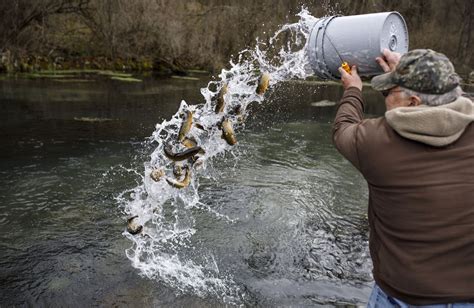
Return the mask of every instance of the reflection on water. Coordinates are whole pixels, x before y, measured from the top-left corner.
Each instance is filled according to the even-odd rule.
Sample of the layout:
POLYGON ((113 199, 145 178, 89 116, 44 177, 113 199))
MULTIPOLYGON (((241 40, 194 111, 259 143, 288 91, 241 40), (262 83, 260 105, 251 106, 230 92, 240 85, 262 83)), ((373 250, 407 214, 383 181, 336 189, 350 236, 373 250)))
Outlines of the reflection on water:
POLYGON ((31 134, 35 133, 31 127, 31 123, 43 122, 40 128, 46 129, 50 132, 40 132, 41 137, 46 133, 55 136, 54 130, 60 129, 67 129, 66 133, 76 136, 84 134, 84 138, 95 137, 103 132, 102 128, 84 123, 76 123, 72 121, 83 118, 111 119, 110 123, 106 123, 104 137, 141 137, 148 136, 153 130, 155 124, 172 115, 181 99, 185 99, 190 102, 199 102, 202 98, 197 90, 208 82, 207 76, 201 80, 193 81, 148 78, 139 84, 130 84, 113 81, 105 81, 90 83, 62 83, 44 80, 8 80, 0 82, 1 99, 0 104, 1 111, 0 118, 1 125, 16 126, 21 130, 31 129, 31 134))
POLYGON ((212 229, 196 233, 195 241, 219 241, 206 243, 206 247, 214 247, 217 256, 224 255, 229 257, 237 275, 251 291, 266 294, 258 301, 270 305, 284 302, 288 304, 309 304, 313 301, 326 301, 344 294, 342 298, 363 300, 368 291, 371 264, 368 253, 368 228, 365 214, 367 194, 365 184, 351 166, 341 158, 330 144, 330 124, 310 122, 275 123, 271 128, 262 131, 246 133, 240 149, 245 153, 238 160, 235 168, 229 168, 228 158, 223 158, 214 168, 222 170, 217 184, 212 182, 204 187, 203 202, 236 220, 233 224, 218 221, 221 237, 213 239, 210 233, 215 232, 215 224, 212 229), (321 293, 316 289, 310 292, 311 286, 317 286, 323 279, 334 291, 321 293), (292 283, 304 288, 304 298, 293 288, 292 283), (351 284, 366 285, 361 290, 351 284), (344 280, 343 287, 337 285, 344 280), (230 247, 224 243, 233 243, 230 247))
MULTIPOLYGON (((140 277, 130 264, 124 253, 129 244, 123 237, 124 217, 115 200, 117 194, 140 183, 144 161, 148 160, 151 149, 143 140, 153 131, 154 125, 174 113, 180 100, 197 101, 200 95, 196 90, 208 81, 150 80, 142 84, 82 83, 74 86, 46 81, 1 81, 0 86, 0 148, 0 245, 3 253, 0 262, 0 296, 4 305, 59 306, 82 305, 219 306, 219 298, 199 298, 193 294, 179 294, 165 285, 140 277), (113 119, 109 121, 79 121, 78 118, 113 119)), ((335 150, 330 141, 331 122, 336 107, 318 107, 310 104, 323 100, 337 101, 341 93, 341 87, 312 85, 302 82, 290 82, 270 93, 268 104, 254 107, 246 129, 239 138, 238 157, 220 157, 212 163, 214 177, 201 180, 201 201, 213 211, 192 209, 196 229, 188 248, 183 248, 182 255, 215 256, 207 261, 213 263, 223 275, 231 275, 243 294, 243 303, 249 305, 309 305, 334 302, 364 302, 367 298, 371 279, 369 258, 367 254, 366 187, 362 178, 335 150)), ((369 113, 381 114, 383 110, 378 93, 366 92, 369 113)))

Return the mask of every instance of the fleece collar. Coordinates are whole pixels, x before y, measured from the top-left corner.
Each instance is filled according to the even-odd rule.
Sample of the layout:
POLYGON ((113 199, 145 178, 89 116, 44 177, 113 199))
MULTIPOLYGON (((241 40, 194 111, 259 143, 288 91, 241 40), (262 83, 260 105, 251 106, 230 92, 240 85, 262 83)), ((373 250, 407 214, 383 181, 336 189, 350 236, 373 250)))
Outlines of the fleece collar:
POLYGON ((399 107, 386 112, 385 117, 388 123, 397 133, 406 138, 433 146, 440 147, 450 144, 457 140, 462 134, 466 128, 474 119, 474 103, 469 99, 464 97, 460 97, 452 103, 439 106, 432 106, 422 105, 415 107, 399 107))

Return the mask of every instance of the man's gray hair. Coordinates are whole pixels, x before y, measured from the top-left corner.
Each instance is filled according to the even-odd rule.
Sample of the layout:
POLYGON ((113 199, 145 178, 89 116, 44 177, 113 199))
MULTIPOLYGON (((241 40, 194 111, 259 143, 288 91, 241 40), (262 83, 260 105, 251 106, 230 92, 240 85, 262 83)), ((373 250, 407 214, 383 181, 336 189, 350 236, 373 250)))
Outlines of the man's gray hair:
POLYGON ((458 98, 463 94, 463 90, 459 86, 446 93, 440 94, 426 94, 417 92, 409 89, 403 88, 402 89, 405 94, 409 96, 417 96, 421 99, 421 103, 430 106, 437 106, 447 104, 452 102, 458 98))

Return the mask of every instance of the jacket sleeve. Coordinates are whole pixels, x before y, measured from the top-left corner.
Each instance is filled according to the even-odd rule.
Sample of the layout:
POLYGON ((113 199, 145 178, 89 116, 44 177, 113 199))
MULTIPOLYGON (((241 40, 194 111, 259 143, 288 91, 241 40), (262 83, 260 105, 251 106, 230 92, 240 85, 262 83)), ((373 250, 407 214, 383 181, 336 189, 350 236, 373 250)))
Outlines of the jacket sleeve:
POLYGON ((357 147, 358 139, 357 141, 359 127, 363 119, 363 112, 364 108, 361 91, 358 88, 352 87, 347 89, 346 89, 339 104, 333 126, 333 143, 341 154, 353 164, 356 168, 360 170, 360 166, 357 147))

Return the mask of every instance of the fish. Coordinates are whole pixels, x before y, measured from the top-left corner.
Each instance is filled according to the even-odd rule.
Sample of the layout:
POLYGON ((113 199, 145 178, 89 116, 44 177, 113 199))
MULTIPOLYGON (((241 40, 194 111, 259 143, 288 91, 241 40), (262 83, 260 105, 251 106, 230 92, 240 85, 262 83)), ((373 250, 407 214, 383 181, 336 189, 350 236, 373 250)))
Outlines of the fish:
POLYGON ((195 139, 194 138, 190 138, 186 137, 182 140, 182 144, 187 148, 192 148, 197 146, 197 143, 195 139))
POLYGON ((238 115, 236 118, 237 123, 239 124, 243 124, 245 121, 245 116, 243 115, 238 115))
POLYGON ((182 181, 178 181, 173 179, 167 178, 166 179, 169 185, 174 186, 172 187, 180 189, 188 187, 191 181, 191 172, 189 167, 187 167, 186 170, 184 178, 182 181))
POLYGON ((203 166, 204 162, 204 158, 200 157, 196 157, 198 158, 193 162, 193 169, 194 167, 197 171, 198 170, 203 166))
POLYGON ((183 166, 178 164, 174 164, 173 167, 173 173, 177 179, 183 175, 183 166))
POLYGON ((141 233, 143 229, 143 226, 138 224, 136 221, 137 217, 138 218, 138 214, 134 216, 127 219, 127 230, 130 234, 135 235, 141 233))
POLYGON ((207 130, 203 125, 199 123, 195 123, 195 127, 201 130, 207 131, 205 130, 207 130))
POLYGON ((256 88, 256 93, 259 95, 263 95, 269 87, 270 77, 269 73, 265 72, 260 76, 258 83, 257 90, 256 88))
POLYGON ((243 112, 243 108, 242 105, 238 105, 234 108, 233 112, 236 116, 237 123, 241 124, 244 123, 245 119, 245 116, 243 112))
POLYGON ((195 169, 199 169, 203 164, 205 159, 204 156, 205 152, 203 151, 194 156, 188 160, 189 164, 195 169))
POLYGON ((228 88, 227 84, 224 84, 220 90, 217 97, 217 101, 216 105, 215 110, 216 113, 220 113, 224 111, 225 103, 224 97, 228 90, 228 88))
POLYGON ((196 146, 192 148, 187 149, 181 152, 175 153, 173 153, 171 149, 168 145, 164 147, 164 152, 165 156, 171 160, 176 161, 181 161, 189 158, 192 157, 198 153, 202 152, 203 150, 200 146, 196 146))
POLYGON ((181 141, 185 138, 187 133, 191 130, 193 119, 193 114, 191 111, 187 111, 185 119, 184 119, 178 134, 178 140, 181 141))
POLYGON ((229 119, 224 119, 221 124, 222 132, 222 136, 226 141, 229 145, 233 145, 237 143, 237 142, 233 128, 232 123, 229 119))
POLYGON ((240 105, 236 105, 234 109, 234 113, 237 115, 241 115, 242 113, 242 105, 238 104, 240 105))
POLYGON ((165 172, 161 169, 155 169, 150 173, 150 177, 156 182, 160 181, 160 180, 165 174, 165 172))

